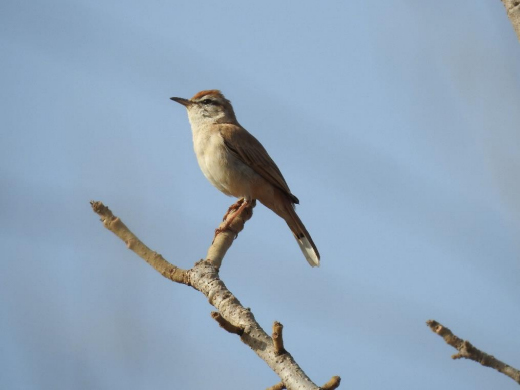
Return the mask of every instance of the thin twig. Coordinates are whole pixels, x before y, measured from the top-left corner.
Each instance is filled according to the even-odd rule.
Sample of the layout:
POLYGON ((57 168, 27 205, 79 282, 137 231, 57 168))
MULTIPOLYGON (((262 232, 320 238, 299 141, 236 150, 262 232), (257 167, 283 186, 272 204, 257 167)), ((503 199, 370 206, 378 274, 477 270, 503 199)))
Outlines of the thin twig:
POLYGON ((242 335, 244 331, 242 328, 235 326, 223 318, 220 314, 220 313, 212 311, 211 314, 212 318, 215 319, 220 326, 221 327, 230 333, 239 335, 240 336, 242 335))
POLYGON ((338 388, 340 384, 341 380, 342 379, 338 376, 333 376, 328 382, 321 387, 322 390, 334 390, 338 388))
POLYGON ((282 332, 283 330, 283 326, 280 322, 275 321, 272 328, 273 332, 272 333, 272 338, 276 357, 287 352, 285 350, 284 347, 283 336, 282 332))
POLYGON ((127 247, 133 251, 150 265, 163 276, 175 282, 185 284, 189 284, 186 270, 181 269, 165 260, 161 255, 153 251, 138 239, 119 218, 113 215, 109 208, 99 201, 90 201, 93 211, 99 215, 104 226, 126 243, 127 247))
POLYGON ((279 383, 266 389, 267 390, 281 390, 286 389, 285 384, 284 386, 283 382, 279 382, 279 383))
POLYGON ((469 341, 463 340, 453 334, 451 330, 434 320, 428 320, 427 324, 433 332, 437 334, 443 338, 447 344, 458 350, 457 354, 452 355, 453 360, 463 358, 475 361, 483 365, 494 369, 508 376, 520 384, 520 371, 504 363, 493 356, 481 351, 472 345, 469 341))

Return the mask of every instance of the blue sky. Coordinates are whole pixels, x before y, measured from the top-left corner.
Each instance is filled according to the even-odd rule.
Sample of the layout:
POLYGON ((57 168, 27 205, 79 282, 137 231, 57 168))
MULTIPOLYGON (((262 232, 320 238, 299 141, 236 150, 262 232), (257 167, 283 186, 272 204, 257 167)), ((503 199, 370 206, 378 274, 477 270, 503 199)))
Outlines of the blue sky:
POLYGON ((283 323, 286 347, 315 382, 324 384, 333 374, 343 377, 342 388, 385 389, 517 389, 513 380, 473 362, 450 360, 453 351, 427 328, 424 321, 435 318, 463 338, 512 365, 520 368, 518 331, 520 296, 520 134, 520 47, 501 2, 353 2, 125 1, 4 1, 0 6, 0 101, 2 109, 0 117, 0 243, 4 253, 0 265, 1 389, 203 388, 222 389, 267 388, 278 379, 237 337, 222 331, 210 317, 211 307, 199 292, 164 280, 103 227, 88 206, 91 199, 103 201, 149 246, 183 269, 203 257, 223 214, 233 201, 209 185, 196 164, 186 110, 170 101, 169 96, 190 97, 199 90, 218 88, 233 102, 238 120, 264 144, 302 204, 297 209, 322 254, 322 268, 309 268, 284 221, 260 205, 224 261, 220 277, 267 330, 275 319, 283 323))

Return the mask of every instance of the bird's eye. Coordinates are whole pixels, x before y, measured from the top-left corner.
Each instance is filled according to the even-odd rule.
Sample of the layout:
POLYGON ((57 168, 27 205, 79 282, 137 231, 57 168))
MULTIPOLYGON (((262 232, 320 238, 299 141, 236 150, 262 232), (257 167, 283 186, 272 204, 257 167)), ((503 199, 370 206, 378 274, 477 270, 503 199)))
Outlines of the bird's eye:
POLYGON ((211 104, 215 103, 210 99, 206 99, 201 102, 201 103, 205 105, 211 104))

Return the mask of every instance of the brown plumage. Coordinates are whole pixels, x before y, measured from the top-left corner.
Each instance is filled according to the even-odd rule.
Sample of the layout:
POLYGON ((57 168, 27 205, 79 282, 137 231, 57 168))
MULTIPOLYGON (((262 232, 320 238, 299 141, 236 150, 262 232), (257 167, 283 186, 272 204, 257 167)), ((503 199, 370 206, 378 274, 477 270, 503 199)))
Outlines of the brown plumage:
POLYGON ((308 262, 312 266, 319 266, 320 255, 310 235, 295 211, 294 205, 299 203, 298 198, 292 194, 280 170, 260 142, 237 122, 232 105, 219 90, 208 90, 199 92, 190 99, 171 98, 187 108, 193 134, 194 147, 198 162, 204 174, 212 184, 227 195, 244 198, 247 202, 255 198, 285 220, 291 230, 308 262))
POLYGON ((278 167, 258 140, 240 125, 228 124, 224 124, 218 128, 224 140, 224 143, 231 153, 273 185, 281 190, 291 199, 292 203, 299 204, 298 198, 292 194, 283 176, 278 167))

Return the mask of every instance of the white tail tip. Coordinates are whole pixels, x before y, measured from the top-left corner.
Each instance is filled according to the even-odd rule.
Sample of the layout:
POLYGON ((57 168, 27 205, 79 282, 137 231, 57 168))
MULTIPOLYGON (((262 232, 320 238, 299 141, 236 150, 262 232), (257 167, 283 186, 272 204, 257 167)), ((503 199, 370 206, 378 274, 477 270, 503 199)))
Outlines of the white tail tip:
POLYGON ((300 248, 306 259, 311 266, 312 267, 319 267, 320 263, 320 260, 317 254, 313 248, 310 242, 306 237, 301 237, 303 238, 297 238, 297 241, 300 248))

